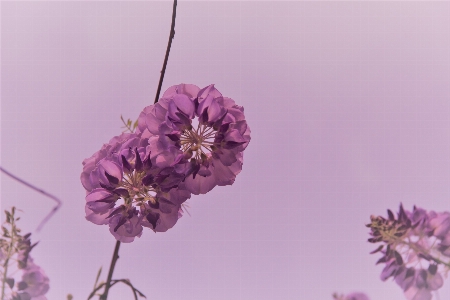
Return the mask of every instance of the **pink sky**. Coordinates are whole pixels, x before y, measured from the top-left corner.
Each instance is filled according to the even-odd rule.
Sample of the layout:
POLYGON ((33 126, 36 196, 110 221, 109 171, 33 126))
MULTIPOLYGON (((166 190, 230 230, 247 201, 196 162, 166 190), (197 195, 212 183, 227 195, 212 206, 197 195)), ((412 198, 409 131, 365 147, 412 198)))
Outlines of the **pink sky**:
MULTIPOLYGON (((192 197, 189 201, 191 218, 186 214, 168 233, 156 234, 146 229, 142 237, 131 244, 122 244, 114 278, 128 278, 151 299, 236 299, 249 300, 290 299, 303 300, 330 299, 333 292, 365 291, 373 300, 403 300, 401 289, 393 282, 382 283, 379 278, 382 267, 374 265, 379 257, 368 253, 376 247, 366 242, 369 232, 365 226, 371 214, 385 215, 387 207, 396 211, 401 201, 408 210, 414 205, 437 211, 450 210, 450 2, 182 2, 178 5, 176 31, 162 92, 173 84, 192 83, 201 87, 214 83, 221 92, 243 106, 252 132, 252 140, 244 154, 244 168, 233 186, 218 187, 206 195, 192 197)), ((61 198, 64 206, 42 231, 33 235, 40 243, 33 251, 35 261, 45 269, 51 281, 48 299, 62 299, 71 292, 75 300, 85 299, 92 289, 98 267, 103 266, 105 279, 115 241, 106 228, 84 220, 84 190, 79 180, 82 159, 90 156, 112 137, 121 133, 120 115, 135 119, 143 108, 153 101, 165 52, 171 19, 172 2, 16 2, 1 2, 1 165, 13 173, 61 198)), ((21 223, 25 231, 33 231, 53 205, 51 201, 1 174, 1 209, 16 206, 24 211, 21 223)), ((113 287, 109 300, 132 299, 129 289, 113 287)), ((440 299, 450 299, 450 281, 440 291, 440 299)))

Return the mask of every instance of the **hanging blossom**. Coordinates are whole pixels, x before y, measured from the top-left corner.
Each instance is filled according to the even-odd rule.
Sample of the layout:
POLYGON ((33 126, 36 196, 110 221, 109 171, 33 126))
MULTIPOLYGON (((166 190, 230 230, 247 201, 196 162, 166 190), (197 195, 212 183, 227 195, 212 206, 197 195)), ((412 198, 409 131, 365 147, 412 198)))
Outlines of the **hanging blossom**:
POLYGON ((177 168, 184 170, 185 178, 184 182, 187 189, 194 194, 205 194, 217 185, 221 186, 233 184, 237 175, 241 172, 243 163, 243 153, 250 141, 250 129, 245 119, 243 107, 236 105, 233 99, 224 97, 212 84, 202 89, 192 84, 181 84, 170 87, 156 104, 146 107, 140 115, 138 121, 138 129, 144 136, 148 136, 152 158, 159 156, 164 152, 181 153, 183 157, 178 160, 177 168))
POLYGON ((407 299, 412 300, 428 300, 432 298, 432 291, 436 291, 443 286, 443 275, 447 275, 450 268, 450 212, 437 213, 433 211, 428 212, 421 208, 414 207, 412 211, 406 211, 401 204, 397 217, 388 209, 388 218, 371 216, 371 223, 367 225, 371 230, 371 237, 368 241, 372 243, 384 243, 371 253, 381 252, 383 256, 378 260, 377 264, 384 262, 385 266, 380 277, 384 281, 391 277, 402 288, 407 299))
POLYGON ((183 169, 178 168, 177 164, 183 157, 180 153, 170 148, 161 149, 157 155, 151 155, 151 146, 148 138, 136 133, 124 133, 113 138, 98 151, 89 158, 83 161, 83 171, 81 175, 81 181, 86 191, 86 219, 98 225, 108 224, 111 234, 118 240, 122 242, 132 242, 136 237, 140 237, 145 226, 156 232, 163 232, 173 227, 182 214, 181 204, 189 198, 190 194, 182 181, 185 177, 183 169))
POLYGON ((346 295, 340 294, 342 295, 339 295, 336 293, 333 294, 333 300, 370 300, 368 296, 366 294, 358 292, 354 292, 356 293, 351 293, 346 295))
POLYGON ((21 300, 48 300, 45 296, 49 289, 49 279, 42 268, 35 264, 30 253, 37 243, 31 244, 31 234, 21 235, 21 231, 16 225, 15 208, 13 207, 10 212, 5 210, 6 218, 5 226, 2 227, 3 231, 3 235, 0 241, 0 260, 1 268, 0 273, 4 279, 1 287, 2 293, 2 297, 8 297, 4 299, 21 300))

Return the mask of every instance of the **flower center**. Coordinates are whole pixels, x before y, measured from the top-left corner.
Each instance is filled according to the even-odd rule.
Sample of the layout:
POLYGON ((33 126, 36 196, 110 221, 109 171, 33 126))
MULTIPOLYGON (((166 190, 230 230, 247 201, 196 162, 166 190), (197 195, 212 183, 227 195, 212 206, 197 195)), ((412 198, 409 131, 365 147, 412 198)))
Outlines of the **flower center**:
POLYGON ((216 134, 216 130, 206 125, 202 125, 198 124, 197 128, 186 129, 182 132, 181 137, 181 150, 186 153, 192 158, 197 160, 202 159, 206 159, 210 154, 213 150, 214 144, 214 139, 216 134))
POLYGON ((130 197, 124 202, 130 201, 129 205, 130 204, 135 203, 136 205, 140 205, 148 201, 152 203, 156 203, 156 199, 155 196, 157 192, 157 187, 155 188, 151 186, 146 186, 142 184, 142 180, 146 174, 144 171, 139 172, 135 170, 128 173, 126 171, 124 174, 123 180, 120 186, 128 191, 130 197))

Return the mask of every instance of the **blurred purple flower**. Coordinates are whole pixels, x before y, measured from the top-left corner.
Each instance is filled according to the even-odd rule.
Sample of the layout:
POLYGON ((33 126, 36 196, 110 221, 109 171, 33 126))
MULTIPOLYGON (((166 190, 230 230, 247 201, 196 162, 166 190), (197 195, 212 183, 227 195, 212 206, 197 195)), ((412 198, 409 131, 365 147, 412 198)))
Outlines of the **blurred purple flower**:
POLYGON ((450 260, 443 260, 443 255, 448 255, 450 236, 450 214, 446 212, 442 213, 437 213, 433 211, 428 212, 421 208, 414 207, 412 212, 405 210, 401 204, 397 217, 388 209, 388 218, 371 216, 371 223, 367 225, 371 230, 371 237, 368 241, 372 243, 384 242, 371 253, 381 252, 383 255, 376 264, 385 263, 380 278, 384 281, 391 277, 403 290, 408 300, 431 300, 431 292, 443 287, 443 279, 440 272, 448 272, 450 268, 450 260))
POLYGON ((165 231, 174 226, 178 218, 177 212, 181 208, 181 204, 191 196, 182 181, 185 177, 183 169, 177 168, 177 164, 183 155, 180 151, 172 151, 167 147, 162 146, 157 156, 151 156, 153 145, 149 144, 150 140, 140 134, 133 134, 125 133, 110 140, 108 144, 103 145, 102 149, 83 162, 84 167, 81 176, 81 181, 87 192, 86 199, 86 219, 98 225, 109 224, 111 234, 118 240, 126 243, 134 241, 134 237, 141 237, 143 226, 151 228, 155 232, 165 231), (177 216, 174 220, 173 215, 177 216))
POLYGON ((366 294, 358 292, 354 292, 356 293, 351 293, 347 295, 337 295, 336 292, 333 296, 334 299, 337 300, 370 300, 368 296, 366 294))
MULTIPOLYGON (((217 185, 221 186, 233 184, 236 176, 242 170, 243 158, 243 152, 250 141, 250 129, 245 119, 243 107, 236 105, 234 100, 225 97, 212 85, 199 89, 196 85, 186 84, 180 84, 169 88, 155 105, 147 106, 140 115, 138 121, 138 127, 143 136, 148 136, 152 142, 150 143, 151 157, 156 159, 159 166, 161 165, 158 158, 171 153, 175 159, 170 163, 179 170, 183 170, 186 177, 184 181, 188 190, 195 194, 205 194, 217 185)), ((160 161, 169 162, 165 158, 160 161)))
POLYGON ((19 296, 21 300, 26 299, 36 300, 41 299, 47 299, 43 296, 49 291, 49 279, 43 270, 37 265, 33 261, 29 256, 27 266, 24 270, 23 268, 22 280, 16 284, 19 291, 17 295, 19 296))

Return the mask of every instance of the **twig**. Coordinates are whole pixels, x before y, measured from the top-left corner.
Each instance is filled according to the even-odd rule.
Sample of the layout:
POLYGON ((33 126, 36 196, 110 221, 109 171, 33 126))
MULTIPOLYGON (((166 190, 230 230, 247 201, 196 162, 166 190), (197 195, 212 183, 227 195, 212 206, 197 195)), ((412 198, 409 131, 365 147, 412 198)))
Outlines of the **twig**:
POLYGON ((111 281, 115 265, 119 257, 118 252, 119 252, 120 242, 121 241, 117 241, 115 247, 108 275, 107 280, 105 284, 105 289, 103 294, 101 295, 100 300, 106 300, 108 295, 109 290, 111 286, 111 281))
POLYGON ((40 189, 25 181, 9 172, 0 166, 0 170, 7 175, 15 180, 32 189, 50 198, 56 202, 57 204, 50 212, 41 222, 37 228, 38 233, 41 229, 42 229, 43 225, 47 222, 60 207, 62 204, 61 200, 57 198, 57 197, 50 194, 41 189, 40 189))
POLYGON ((154 103, 157 103, 158 101, 164 77, 167 64, 172 41, 175 35, 175 24, 176 12, 177 0, 174 0, 173 5, 173 7, 172 20, 170 33, 167 47, 164 61, 162 70, 155 99, 154 103))

